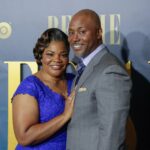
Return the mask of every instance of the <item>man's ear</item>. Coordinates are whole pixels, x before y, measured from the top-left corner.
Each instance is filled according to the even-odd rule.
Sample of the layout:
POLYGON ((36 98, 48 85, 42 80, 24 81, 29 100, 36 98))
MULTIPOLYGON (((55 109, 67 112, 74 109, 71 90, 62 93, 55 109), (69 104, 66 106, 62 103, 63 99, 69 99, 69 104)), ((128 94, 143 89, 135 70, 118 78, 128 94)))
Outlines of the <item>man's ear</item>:
POLYGON ((102 28, 99 28, 97 33, 98 35, 98 39, 101 39, 102 41, 102 28))

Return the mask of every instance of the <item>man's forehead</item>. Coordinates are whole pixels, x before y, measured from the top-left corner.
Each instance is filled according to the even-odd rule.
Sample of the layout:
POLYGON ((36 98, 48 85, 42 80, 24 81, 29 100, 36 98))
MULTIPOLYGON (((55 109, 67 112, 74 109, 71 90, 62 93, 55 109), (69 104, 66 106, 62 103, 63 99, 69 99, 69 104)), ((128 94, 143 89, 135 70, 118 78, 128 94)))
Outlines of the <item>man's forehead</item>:
POLYGON ((69 28, 75 28, 73 27, 78 28, 76 27, 81 28, 82 28, 86 27, 90 25, 94 25, 94 27, 96 23, 95 22, 92 18, 88 17, 88 19, 85 15, 83 16, 84 15, 81 16, 77 15, 79 16, 74 16, 74 18, 72 18, 71 22, 70 20, 69 28))

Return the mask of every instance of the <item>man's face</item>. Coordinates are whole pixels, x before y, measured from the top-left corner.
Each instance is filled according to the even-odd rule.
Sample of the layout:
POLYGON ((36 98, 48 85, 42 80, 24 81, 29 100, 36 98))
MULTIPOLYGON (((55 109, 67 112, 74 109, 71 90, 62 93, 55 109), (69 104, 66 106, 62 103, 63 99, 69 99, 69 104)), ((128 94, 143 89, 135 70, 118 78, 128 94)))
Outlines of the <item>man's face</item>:
POLYGON ((77 56, 79 57, 83 57, 83 58, 90 54, 93 51, 97 48, 101 40, 101 32, 102 34, 100 27, 98 28, 95 23, 91 16, 81 15, 77 14, 79 15, 74 16, 71 21, 69 27, 68 35, 68 39, 72 48, 77 56))

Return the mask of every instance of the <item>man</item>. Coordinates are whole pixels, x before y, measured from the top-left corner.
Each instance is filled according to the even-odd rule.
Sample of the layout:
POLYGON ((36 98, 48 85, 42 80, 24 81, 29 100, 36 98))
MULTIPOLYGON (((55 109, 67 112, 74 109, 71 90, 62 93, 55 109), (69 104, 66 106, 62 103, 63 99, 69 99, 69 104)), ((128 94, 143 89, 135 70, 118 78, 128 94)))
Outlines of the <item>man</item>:
POLYGON ((71 120, 68 127, 67 138, 67 150, 120 150, 124 149, 125 131, 126 122, 129 110, 130 96, 131 82, 129 77, 127 73, 121 64, 116 57, 111 54, 108 50, 102 43, 102 30, 100 20, 98 15, 94 11, 87 9, 85 9, 78 12, 73 16, 69 25, 69 35, 68 39, 72 48, 74 51, 75 55, 81 59, 86 66, 78 81, 78 74, 75 79, 76 89, 76 94, 74 112, 71 120))

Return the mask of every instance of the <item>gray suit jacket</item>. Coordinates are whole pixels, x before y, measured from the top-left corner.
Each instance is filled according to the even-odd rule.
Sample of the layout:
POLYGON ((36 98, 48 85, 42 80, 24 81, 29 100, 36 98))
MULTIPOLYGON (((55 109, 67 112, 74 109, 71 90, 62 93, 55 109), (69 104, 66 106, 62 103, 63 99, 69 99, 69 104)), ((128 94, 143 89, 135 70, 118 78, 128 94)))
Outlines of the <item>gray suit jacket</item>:
POLYGON ((131 82, 130 78, 125 70, 120 63, 117 58, 110 54, 106 48, 105 48, 97 54, 90 62, 84 71, 78 83, 77 90, 77 95, 76 93, 74 112, 71 120, 68 126, 67 135, 67 150, 120 150, 124 149, 125 131, 126 122, 129 110, 131 82))

